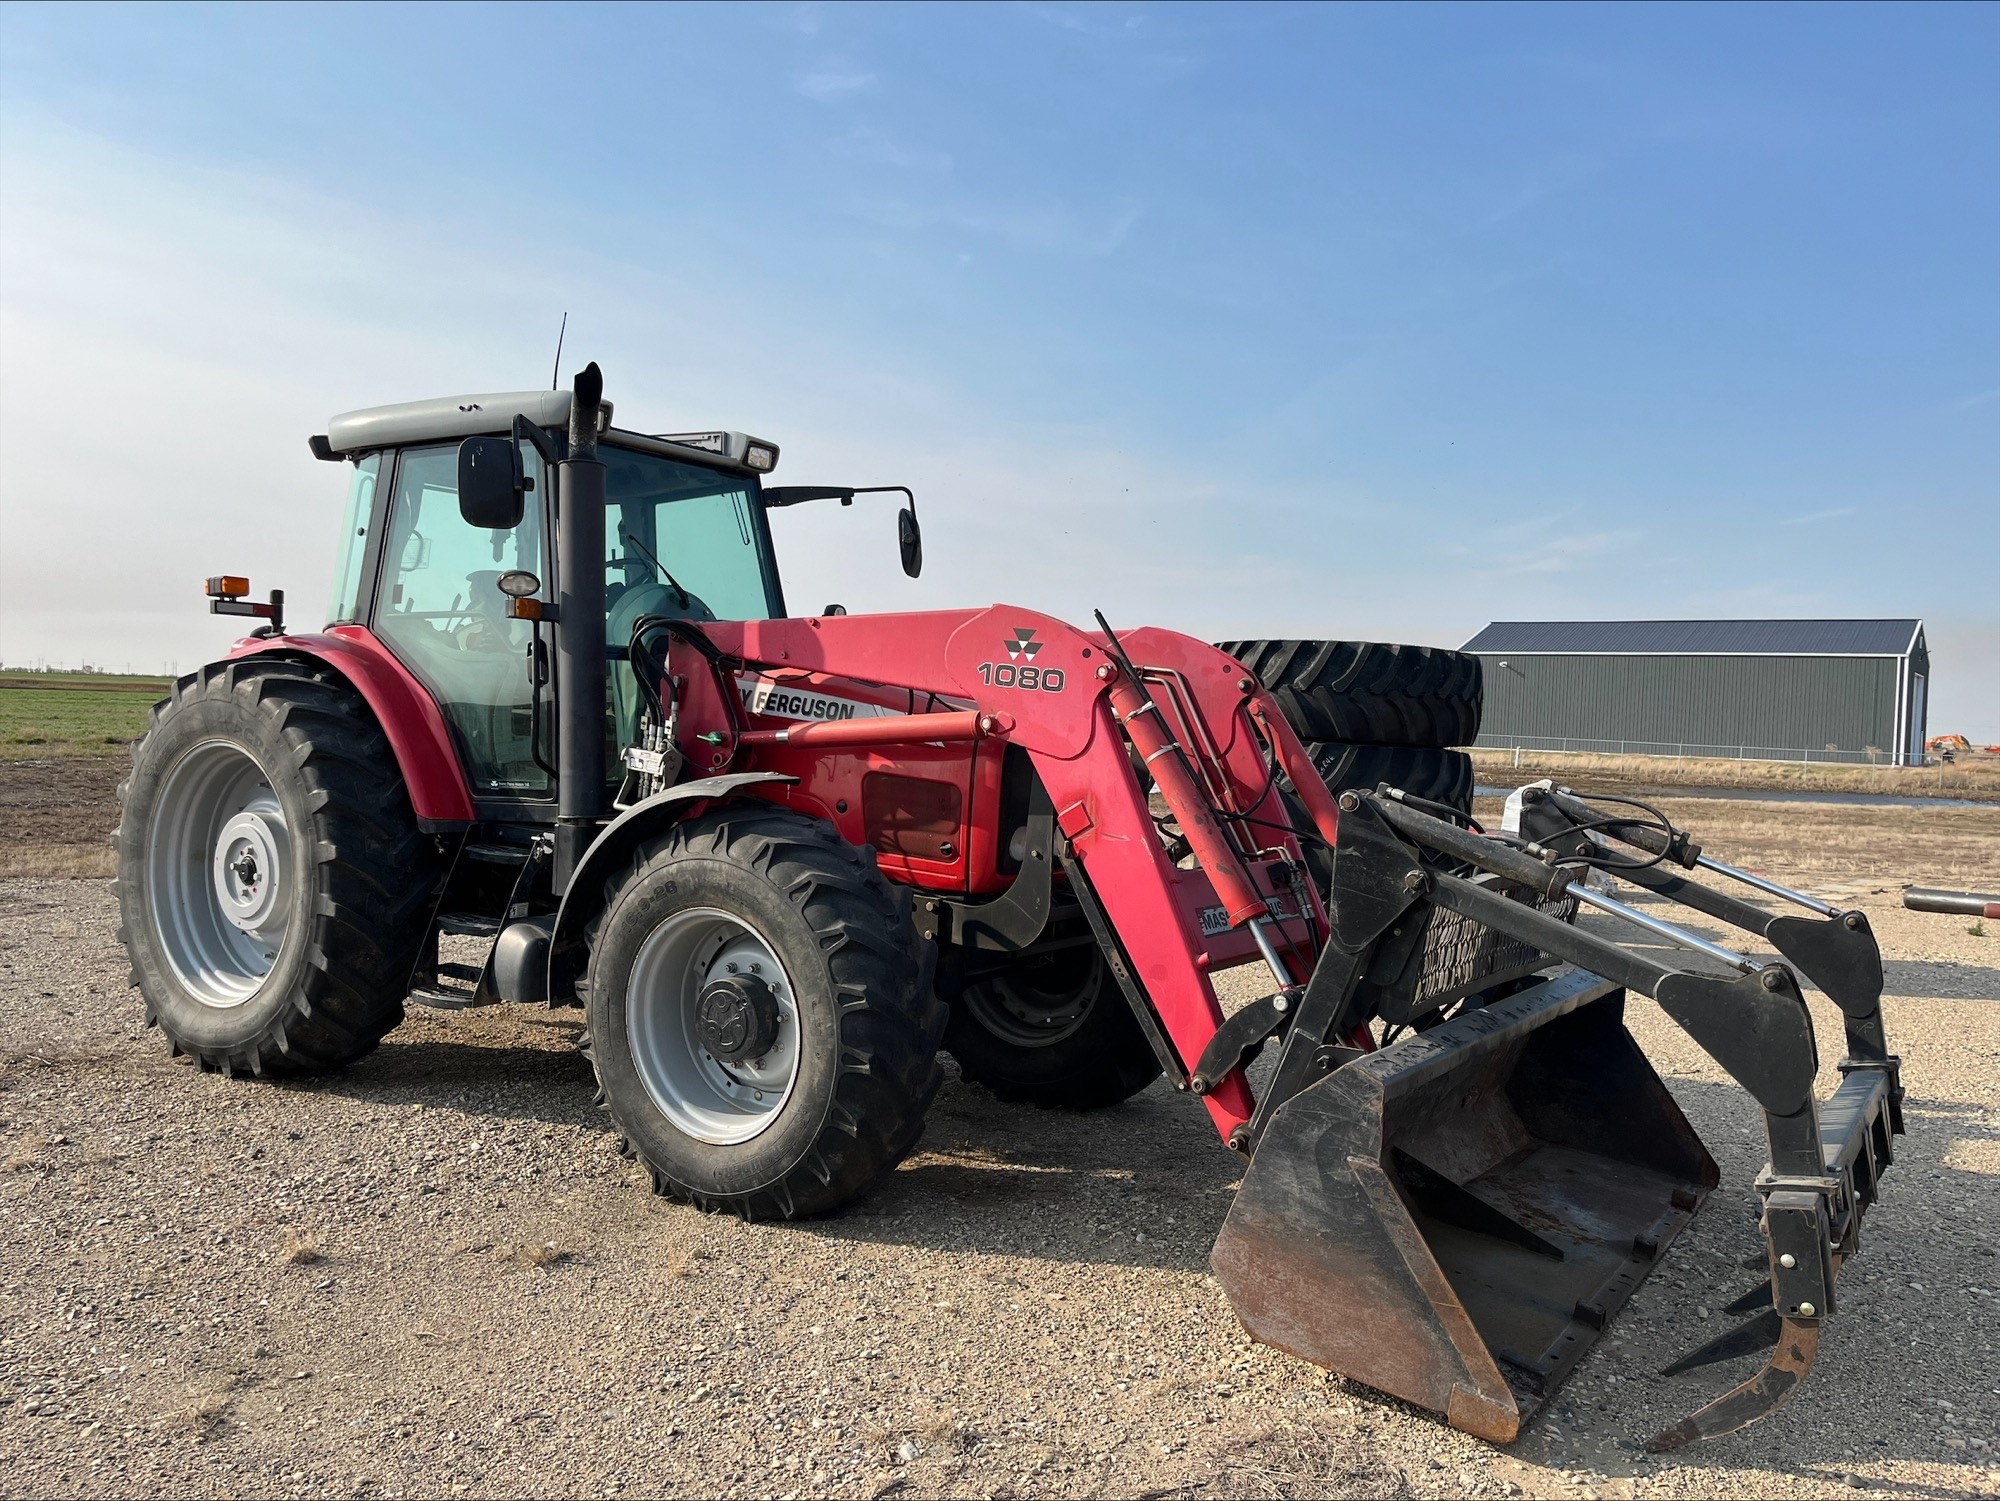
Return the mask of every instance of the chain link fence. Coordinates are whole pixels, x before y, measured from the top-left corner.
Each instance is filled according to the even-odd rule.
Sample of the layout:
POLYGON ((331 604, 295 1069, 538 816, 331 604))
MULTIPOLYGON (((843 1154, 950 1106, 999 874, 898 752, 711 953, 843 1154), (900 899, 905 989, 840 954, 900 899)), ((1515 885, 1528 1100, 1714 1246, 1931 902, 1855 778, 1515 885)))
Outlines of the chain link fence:
POLYGON ((1867 765, 1923 765, 1922 755, 1898 755, 1876 746, 1850 750, 1829 747, 1818 749, 1550 737, 1482 733, 1474 743, 1475 748, 1528 751, 1732 760, 1867 765))

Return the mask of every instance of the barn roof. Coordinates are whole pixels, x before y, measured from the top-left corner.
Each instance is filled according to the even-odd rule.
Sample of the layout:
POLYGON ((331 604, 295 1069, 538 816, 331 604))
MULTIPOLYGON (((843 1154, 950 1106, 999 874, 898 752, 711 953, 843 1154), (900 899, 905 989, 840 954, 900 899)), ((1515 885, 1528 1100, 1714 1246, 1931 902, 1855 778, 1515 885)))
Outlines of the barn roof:
POLYGON ((1903 656, 1911 651, 1922 623, 1916 619, 1808 619, 1800 620, 1729 620, 1494 622, 1465 643, 1464 650, 1479 653, 1558 654, 1903 656))

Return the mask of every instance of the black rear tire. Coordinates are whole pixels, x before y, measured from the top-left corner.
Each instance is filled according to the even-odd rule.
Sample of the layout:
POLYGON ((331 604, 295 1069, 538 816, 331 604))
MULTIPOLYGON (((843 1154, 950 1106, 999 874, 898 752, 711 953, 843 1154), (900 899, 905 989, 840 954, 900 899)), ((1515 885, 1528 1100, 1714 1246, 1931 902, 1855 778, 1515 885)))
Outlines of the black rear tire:
POLYGON ((1301 739, 1391 746, 1440 747, 1469 744, 1477 737, 1483 700, 1482 666, 1478 657, 1439 648, 1361 642, 1259 639, 1220 643, 1219 647, 1249 668, 1270 692, 1301 739))
POLYGON ((147 1023, 163 1030, 173 1053, 190 1055, 203 1069, 256 1074, 304 1074, 336 1069, 369 1053, 403 1018, 407 985, 428 930, 437 866, 433 843, 419 831, 392 749, 365 702, 331 670, 274 657, 211 664, 179 681, 153 711, 148 732, 133 746, 134 771, 120 790, 116 889, 133 984, 144 996, 147 1023), (204 868, 178 878, 173 866, 207 856, 201 831, 188 825, 187 772, 199 759, 243 764, 281 841, 260 878, 272 882, 283 933, 262 977, 227 963, 242 951, 204 868), (212 971, 195 961, 218 955, 226 962, 212 971))
POLYGON ((1092 944, 1023 957, 1007 968, 961 985, 953 998, 944 1043, 967 1081, 982 1085, 1002 1101, 1078 1111, 1108 1108, 1131 1097, 1160 1077, 1161 1066, 1099 950, 1092 944))
POLYGON ((906 896, 877 870, 873 851, 851 845, 824 822, 768 804, 716 807, 644 844, 607 889, 602 914, 590 927, 585 1042, 600 1087, 600 1102, 661 1195, 757 1219, 792 1219, 834 1212, 863 1194, 913 1149, 943 1074, 936 1053, 946 1010, 932 992, 926 947, 915 933, 906 896), (764 1123, 746 1138, 728 1139, 742 1124, 704 1134, 688 1128, 713 1056, 694 1066, 675 1058, 670 1067, 695 1070, 692 1084, 675 1084, 658 1061, 641 1062, 649 1037, 648 1007, 662 1002, 632 992, 650 940, 702 912, 716 914, 748 931, 782 967, 780 990, 790 1008, 770 1038, 792 1027, 797 1070, 776 1106, 760 1106, 764 1123), (678 1089, 683 1124, 677 1124, 654 1092, 678 1089))

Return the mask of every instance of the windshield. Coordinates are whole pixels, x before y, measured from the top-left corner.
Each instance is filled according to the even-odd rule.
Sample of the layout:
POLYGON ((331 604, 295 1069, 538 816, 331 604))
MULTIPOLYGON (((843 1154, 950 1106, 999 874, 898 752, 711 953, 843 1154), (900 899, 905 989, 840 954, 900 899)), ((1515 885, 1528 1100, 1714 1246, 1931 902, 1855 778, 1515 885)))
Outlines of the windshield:
POLYGON ((751 478, 607 445, 598 450, 606 469, 606 599, 612 646, 623 645, 631 623, 646 614, 725 620, 764 619, 776 613, 758 508, 751 478))
POLYGON ((752 478, 608 445, 597 450, 606 468, 606 640, 615 655, 610 674, 611 764, 616 775, 619 750, 636 736, 642 700, 630 663, 619 659, 639 621, 648 617, 712 620, 764 619, 780 613, 760 506, 752 478))

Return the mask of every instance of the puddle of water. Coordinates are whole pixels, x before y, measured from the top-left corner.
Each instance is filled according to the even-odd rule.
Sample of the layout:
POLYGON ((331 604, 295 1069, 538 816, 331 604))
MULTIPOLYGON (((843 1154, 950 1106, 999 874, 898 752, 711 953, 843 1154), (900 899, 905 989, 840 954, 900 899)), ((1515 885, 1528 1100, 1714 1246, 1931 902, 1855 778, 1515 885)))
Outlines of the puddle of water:
MULTIPOLYGON (((1645 787, 1631 794, 1651 798, 1691 798, 1783 803, 1808 803, 1883 808, 1968 808, 1994 805, 1971 799, 1809 790, 1679 787, 1645 787)), ((1478 785, 1474 795, 1484 797, 1506 797, 1513 789, 1509 787, 1478 785)))

